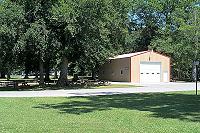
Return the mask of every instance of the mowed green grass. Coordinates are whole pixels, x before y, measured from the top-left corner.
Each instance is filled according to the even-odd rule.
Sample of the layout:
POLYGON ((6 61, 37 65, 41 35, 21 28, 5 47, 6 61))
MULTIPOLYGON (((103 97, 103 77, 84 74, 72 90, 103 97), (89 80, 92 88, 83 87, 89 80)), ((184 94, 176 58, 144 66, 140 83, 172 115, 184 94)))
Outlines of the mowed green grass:
POLYGON ((53 133, 60 133, 64 132, 68 133, 81 133, 85 132, 94 133, 102 133, 106 132, 111 133, 173 133, 200 133, 200 96, 195 96, 193 92, 175 92, 173 93, 157 93, 135 94, 118 95, 108 96, 83 97, 61 98, 0 98, 0 132, 13 133, 25 133, 23 132, 32 133, 44 132, 53 133))

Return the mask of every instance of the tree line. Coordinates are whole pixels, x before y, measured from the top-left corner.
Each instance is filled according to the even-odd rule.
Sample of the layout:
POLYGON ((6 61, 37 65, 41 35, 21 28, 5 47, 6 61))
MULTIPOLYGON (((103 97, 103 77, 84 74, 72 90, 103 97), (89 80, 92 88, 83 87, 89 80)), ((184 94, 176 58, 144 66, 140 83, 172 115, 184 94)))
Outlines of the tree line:
POLYGON ((49 74, 50 70, 60 71, 60 74, 57 85, 64 86, 68 84, 67 73, 88 73, 97 74, 100 66, 110 57, 119 54, 152 49, 172 57, 173 76, 182 79, 188 79, 191 77, 192 61, 199 59, 199 18, 199 5, 198 1, 190 0, 138 0, 135 1, 129 0, 49 0, 0 0, 0 66, 1 76, 8 75, 14 70, 24 70, 27 77, 30 71, 34 71, 39 76, 40 85, 44 84, 44 80, 49 80, 49 74))

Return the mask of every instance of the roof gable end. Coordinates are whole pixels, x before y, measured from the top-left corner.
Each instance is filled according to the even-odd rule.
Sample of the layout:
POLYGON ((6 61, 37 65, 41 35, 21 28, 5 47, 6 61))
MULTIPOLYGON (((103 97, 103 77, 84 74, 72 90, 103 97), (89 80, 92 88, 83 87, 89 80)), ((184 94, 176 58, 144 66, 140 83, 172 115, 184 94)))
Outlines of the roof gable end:
POLYGON ((140 54, 152 53, 159 54, 157 55, 163 56, 169 58, 169 57, 161 54, 157 52, 151 51, 142 51, 140 52, 132 53, 119 55, 108 59, 116 59, 129 58, 135 56, 142 55, 140 54))
POLYGON ((150 52, 148 51, 142 51, 140 52, 132 53, 119 55, 114 57, 108 59, 117 59, 128 58, 139 55, 150 52))

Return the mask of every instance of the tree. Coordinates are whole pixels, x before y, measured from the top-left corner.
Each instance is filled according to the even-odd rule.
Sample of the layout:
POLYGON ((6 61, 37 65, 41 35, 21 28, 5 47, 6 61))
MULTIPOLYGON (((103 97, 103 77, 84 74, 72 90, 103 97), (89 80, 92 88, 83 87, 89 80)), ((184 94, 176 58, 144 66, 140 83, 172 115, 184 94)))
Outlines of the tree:
POLYGON ((84 71, 89 71, 95 73, 100 65, 103 64, 108 57, 113 56, 118 53, 123 51, 122 45, 124 44, 127 31, 126 32, 127 28, 125 24, 125 20, 127 19, 127 15, 128 5, 126 1, 123 0, 119 1, 97 0, 70 1, 72 0, 66 1, 61 0, 59 4, 53 8, 53 11, 55 24, 54 24, 58 39, 61 44, 60 47, 60 51, 59 55, 62 57, 61 62, 61 73, 58 82, 58 84, 62 86, 67 84, 68 63, 71 62, 78 64, 79 68, 84 69, 84 71))
POLYGON ((7 77, 9 80, 11 71, 16 65, 16 56, 14 51, 17 49, 17 41, 20 36, 22 32, 24 20, 24 12, 22 6, 20 6, 8 0, 4 0, 6 1, 1 2, 0 7, 0 26, 1 24, 0 31, 0 63, 1 73, 7 73, 7 77))
POLYGON ((44 70, 44 54, 47 47, 48 34, 48 30, 46 28, 45 24, 43 20, 39 20, 34 23, 32 23, 30 29, 29 27, 24 35, 24 41, 22 42, 26 42, 31 49, 34 50, 34 54, 38 59, 39 63, 40 79, 40 84, 41 86, 44 82, 44 74, 43 76, 44 70))
POLYGON ((25 66, 25 71, 27 75, 29 71, 35 71, 36 75, 38 70, 40 71, 40 85, 44 84, 44 76, 43 74, 45 69, 46 76, 45 74, 45 79, 49 81, 49 75, 50 65, 52 66, 50 63, 54 64, 52 60, 55 59, 54 53, 56 49, 55 45, 57 44, 55 39, 53 35, 54 35, 54 33, 51 29, 51 24, 50 20, 51 16, 51 12, 50 11, 53 5, 53 4, 57 2, 57 0, 44 1, 40 0, 34 1, 36 0, 12 0, 14 1, 18 4, 23 5, 23 6, 25 13, 24 18, 25 16, 26 22, 25 24, 24 22, 24 28, 23 35, 21 35, 19 40, 18 43, 19 48, 20 46, 19 54, 20 58, 25 66))
POLYGON ((200 15, 199 8, 198 6, 195 6, 195 1, 186 1, 188 2, 183 1, 178 4, 170 14, 168 18, 172 19, 169 21, 171 22, 166 24, 166 28, 162 30, 160 30, 161 36, 153 40, 151 46, 152 44, 153 48, 159 51, 164 52, 168 54, 172 57, 173 67, 173 77, 177 77, 181 80, 190 80, 191 78, 192 62, 195 60, 199 60, 200 56, 198 52, 200 50, 199 47, 199 36, 200 38, 198 31, 200 27, 199 22, 200 15), (194 15, 194 12, 196 12, 196 15, 194 15))

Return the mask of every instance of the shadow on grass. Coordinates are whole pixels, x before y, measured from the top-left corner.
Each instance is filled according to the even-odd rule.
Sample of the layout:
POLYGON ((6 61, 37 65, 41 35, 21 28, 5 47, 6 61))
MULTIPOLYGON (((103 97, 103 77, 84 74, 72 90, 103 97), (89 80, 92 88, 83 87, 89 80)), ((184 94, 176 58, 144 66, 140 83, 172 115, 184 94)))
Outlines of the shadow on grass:
POLYGON ((84 89, 91 89, 93 88, 89 86, 79 85, 73 86, 59 87, 56 85, 50 85, 46 84, 48 85, 38 86, 40 85, 25 86, 18 86, 17 88, 11 87, 0 87, 0 91, 36 91, 51 90, 69 90, 84 89))
POLYGON ((33 86, 18 86, 17 88, 11 87, 0 87, 0 91, 27 91, 40 90, 38 89, 42 90, 44 89, 40 89, 39 86, 40 85, 35 85, 33 86))
POLYGON ((105 89, 120 88, 131 88, 140 87, 142 86, 128 85, 118 85, 120 86, 114 85, 101 86, 99 85, 87 85, 89 86, 83 85, 72 85, 64 87, 60 87, 54 84, 55 85, 49 85, 48 84, 41 86, 37 85, 25 86, 18 86, 17 88, 11 87, 0 87, 0 91, 36 91, 51 90, 73 90, 88 89, 105 89))
POLYGON ((55 109, 59 111, 61 113, 65 113, 81 115, 81 114, 99 111, 117 109, 124 109, 133 110, 144 111, 148 111, 152 113, 151 115, 152 117, 163 118, 169 118, 183 120, 191 121, 196 122, 200 122, 200 96, 195 96, 191 94, 187 94, 171 93, 168 94, 164 93, 149 93, 145 94, 127 94, 121 95, 105 96, 87 97, 79 99, 75 98, 68 98, 69 100, 70 101, 61 103, 53 104, 41 104, 33 108, 46 109, 55 109))
POLYGON ((18 91, 18 89, 17 88, 9 87, 0 87, 0 91, 18 91))

